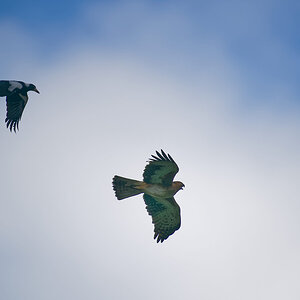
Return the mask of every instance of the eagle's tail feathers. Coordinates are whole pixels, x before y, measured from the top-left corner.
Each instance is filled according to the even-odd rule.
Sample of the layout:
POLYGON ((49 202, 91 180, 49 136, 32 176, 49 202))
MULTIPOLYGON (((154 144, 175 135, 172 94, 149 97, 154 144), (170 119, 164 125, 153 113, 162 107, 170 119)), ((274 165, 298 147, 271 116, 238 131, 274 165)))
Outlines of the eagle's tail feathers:
POLYGON ((141 189, 143 182, 126 178, 115 175, 113 179, 113 188, 115 192, 115 194, 118 200, 120 200, 133 196, 137 195, 143 192, 141 189))

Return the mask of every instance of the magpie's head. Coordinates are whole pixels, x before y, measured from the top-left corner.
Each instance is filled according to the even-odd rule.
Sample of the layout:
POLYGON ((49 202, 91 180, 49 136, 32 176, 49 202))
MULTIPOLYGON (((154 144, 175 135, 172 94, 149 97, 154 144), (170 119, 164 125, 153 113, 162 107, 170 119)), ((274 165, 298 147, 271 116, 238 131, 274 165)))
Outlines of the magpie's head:
POLYGON ((28 91, 35 91, 36 93, 40 93, 37 89, 35 85, 33 84, 29 84, 28 89, 28 91))

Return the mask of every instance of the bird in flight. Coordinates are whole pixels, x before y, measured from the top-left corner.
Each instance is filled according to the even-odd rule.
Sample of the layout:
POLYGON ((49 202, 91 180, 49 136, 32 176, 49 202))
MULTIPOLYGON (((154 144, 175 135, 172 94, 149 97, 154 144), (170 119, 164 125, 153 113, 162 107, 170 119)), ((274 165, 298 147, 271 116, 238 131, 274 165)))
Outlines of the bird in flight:
POLYGON ((118 176, 114 176, 113 181, 113 188, 115 192, 115 196, 120 200, 143 193, 144 193, 143 197, 145 202, 148 213, 152 218, 152 222, 154 225, 154 239, 157 239, 157 243, 162 242, 180 228, 181 222, 179 205, 175 202, 174 195, 185 186, 182 182, 173 180, 179 169, 172 157, 161 149, 161 153, 156 151, 157 156, 153 155, 149 160, 149 164, 145 168, 143 174, 143 181, 134 180, 118 176))
POLYGON ((23 81, 4 80, 0 80, 0 96, 6 96, 7 112, 5 121, 7 127, 10 131, 14 130, 16 132, 20 128, 18 128, 21 117, 28 100, 27 91, 34 91, 39 93, 35 85, 22 82, 23 81))

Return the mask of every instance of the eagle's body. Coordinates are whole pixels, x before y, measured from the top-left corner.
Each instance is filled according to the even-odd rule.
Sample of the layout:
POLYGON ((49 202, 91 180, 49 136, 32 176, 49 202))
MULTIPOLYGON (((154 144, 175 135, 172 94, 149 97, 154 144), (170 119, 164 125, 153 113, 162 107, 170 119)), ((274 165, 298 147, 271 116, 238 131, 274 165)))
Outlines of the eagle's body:
POLYGON ((18 129, 18 125, 22 115, 24 109, 27 103, 28 99, 27 91, 34 91, 39 93, 35 85, 22 82, 23 81, 7 80, 0 80, 0 96, 6 96, 7 109, 7 113, 5 121, 7 127, 10 131, 18 129))
POLYGON ((145 189, 144 187, 143 192, 151 196, 156 197, 169 198, 174 196, 182 186, 178 185, 178 182, 173 182, 171 186, 165 186, 161 184, 146 184, 145 189))
POLYGON ((161 241, 162 243, 170 235, 180 228, 181 221, 180 216, 180 208, 173 197, 178 191, 184 187, 184 183, 177 181, 172 182, 179 169, 177 165, 170 155, 165 154, 161 149, 162 154, 156 151, 157 157, 152 155, 152 158, 143 173, 144 181, 140 181, 117 176, 113 177, 113 186, 117 199, 121 200, 144 192, 144 200, 146 204, 146 208, 148 212, 152 217, 153 222, 155 226, 154 230, 155 232, 154 238, 157 238, 157 242, 161 241))

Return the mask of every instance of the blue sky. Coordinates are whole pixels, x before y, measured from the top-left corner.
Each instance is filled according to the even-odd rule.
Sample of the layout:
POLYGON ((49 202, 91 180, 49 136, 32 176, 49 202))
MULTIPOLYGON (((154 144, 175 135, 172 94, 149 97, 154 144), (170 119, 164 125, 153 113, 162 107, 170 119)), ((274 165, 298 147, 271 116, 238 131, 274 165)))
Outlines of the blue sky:
POLYGON ((299 233, 300 120, 299 115, 299 4, 295 1, 108 1, 64 1, 30 2, 17 1, 1 4, 0 25, 3 42, 0 48, 1 62, 0 79, 15 79, 35 83, 41 95, 31 93, 16 135, 5 129, 5 101, 2 97, 0 103, 1 126, 0 175, 1 188, 0 208, 0 298, 9 300, 112 299, 260 299, 299 299, 300 242, 299 233), (114 174, 140 180, 147 160, 159 148, 171 154, 181 169, 175 179, 185 183, 186 188, 175 196, 182 212, 182 228, 161 245, 154 243, 152 225, 141 196, 122 201, 116 201, 111 185, 114 174))
MULTIPOLYGON (((28 2, 17 1, 12 3, 8 2, 2 5, 1 15, 2 21, 12 23, 33 39, 35 47, 35 55, 42 60, 58 55, 68 47, 73 49, 88 44, 93 46, 107 49, 107 51, 122 50, 159 64, 163 63, 167 59, 167 69, 171 64, 179 72, 196 72, 201 66, 202 60, 208 60, 205 56, 206 52, 216 51, 227 58, 239 77, 243 78, 248 84, 244 87, 245 95, 250 94, 251 99, 245 99, 248 103, 258 98, 258 102, 271 101, 269 93, 277 89, 286 89, 299 94, 298 80, 299 76, 299 38, 297 32, 299 25, 299 4, 295 1, 228 1, 224 3, 220 1, 205 2, 201 1, 100 1, 28 2), (155 24, 164 30, 158 38, 157 32, 152 31, 155 24), (147 26, 151 28, 146 36, 142 36, 147 26)), ((294 105, 299 104, 297 100, 290 97, 287 101, 294 105)))

